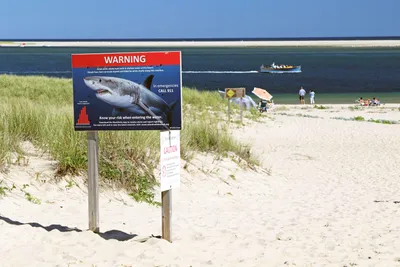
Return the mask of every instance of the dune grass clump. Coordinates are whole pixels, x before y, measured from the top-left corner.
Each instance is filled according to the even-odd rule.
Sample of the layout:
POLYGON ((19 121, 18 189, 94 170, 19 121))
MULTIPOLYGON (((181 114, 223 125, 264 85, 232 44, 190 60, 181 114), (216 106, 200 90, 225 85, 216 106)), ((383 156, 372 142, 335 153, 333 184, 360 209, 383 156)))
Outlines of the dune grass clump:
POLYGON ((261 119, 263 115, 259 110, 255 109, 250 109, 250 111, 245 113, 244 116, 244 117, 249 119, 253 121, 260 121, 260 119, 261 119))
MULTIPOLYGON (((56 174, 60 177, 67 174, 77 175, 85 173, 87 168, 87 132, 75 132, 73 125, 73 114, 72 83, 71 79, 50 78, 37 76, 29 77, 21 77, 6 75, 0 75, 0 121, 0 165, 9 162, 11 152, 24 153, 18 145, 23 141, 30 141, 38 148, 47 153, 58 162, 56 174)), ((157 185, 157 179, 154 173, 159 161, 159 151, 160 139, 158 131, 106 131, 99 133, 99 175, 103 183, 126 189, 135 200, 142 201, 155 204, 153 188, 157 185)), ((251 164, 257 163, 251 154, 249 148, 235 141, 224 124, 214 118, 207 110, 215 112, 224 107, 223 99, 217 93, 207 92, 203 93, 193 89, 183 88, 184 108, 184 127, 181 133, 181 155, 183 159, 189 160, 196 151, 208 151, 223 155, 231 152, 251 164)))
POLYGON ((357 116, 357 117, 350 118, 338 117, 331 117, 331 119, 343 120, 350 121, 361 121, 377 123, 384 124, 399 124, 400 122, 400 121, 387 120, 381 119, 370 119, 366 120, 365 118, 361 116, 357 116))
POLYGON ((397 121, 387 120, 373 119, 369 119, 368 122, 371 122, 385 124, 399 124, 399 122, 397 121))
POLYGON ((190 159, 194 151, 207 152, 213 152, 220 155, 226 156, 227 152, 232 152, 244 160, 253 164, 257 164, 257 162, 251 155, 249 147, 237 142, 229 132, 228 126, 225 124, 216 124, 215 119, 204 113, 196 116, 192 115, 190 117, 195 117, 196 119, 192 121, 188 120, 184 120, 184 130, 182 131, 181 144, 181 153, 183 158, 190 159))
POLYGON ((8 189, 8 187, 4 186, 3 187, 3 182, 4 181, 0 180, 0 198, 4 197, 5 195, 6 197, 6 192, 8 189))
POLYGON ((314 108, 322 110, 324 109, 328 109, 330 108, 322 105, 314 105, 314 108))
POLYGON ((353 118, 355 121, 365 121, 364 117, 361 116, 357 116, 353 118))
POLYGON ((201 91, 191 88, 185 88, 182 93, 183 103, 186 105, 197 107, 200 110, 207 108, 218 111, 220 111, 227 108, 227 100, 222 98, 219 94, 218 92, 205 91, 201 91))
POLYGON ((67 104, 72 105, 72 79, 54 78, 50 78, 42 76, 28 76, 22 77, 11 75, 0 75, 0 94, 2 98, 0 102, 4 103, 8 101, 4 101, 10 98, 17 98, 30 100, 36 104, 48 104, 52 105, 67 104))
POLYGON ((349 106, 348 109, 350 109, 352 111, 356 110, 360 110, 363 108, 361 106, 357 105, 355 106, 349 106))
POLYGON ((275 111, 288 111, 291 109, 286 106, 279 106, 275 108, 275 111))

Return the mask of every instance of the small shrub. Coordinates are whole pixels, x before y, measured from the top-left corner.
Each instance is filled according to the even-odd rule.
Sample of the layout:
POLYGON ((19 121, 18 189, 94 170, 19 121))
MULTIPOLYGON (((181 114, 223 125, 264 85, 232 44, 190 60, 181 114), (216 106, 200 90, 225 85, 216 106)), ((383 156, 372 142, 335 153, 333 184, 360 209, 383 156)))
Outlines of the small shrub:
POLYGON ((256 109, 252 108, 252 109, 249 110, 251 111, 243 111, 244 113, 244 118, 247 118, 254 121, 260 121, 261 118, 263 114, 259 111, 256 109))
POLYGON ((26 192, 25 193, 25 198, 29 201, 35 204, 41 204, 41 203, 40 199, 37 198, 31 195, 30 193, 26 192))
POLYGON ((2 186, 3 181, 0 181, 0 197, 2 197, 6 196, 6 191, 10 190, 9 189, 8 187, 4 186, 2 186))
POLYGON ((377 123, 388 124, 397 124, 400 122, 388 120, 377 120, 371 119, 367 121, 377 123))
POLYGON ((365 120, 364 117, 360 116, 354 117, 354 120, 357 121, 364 121, 365 120))
POLYGON ((357 105, 355 106, 350 106, 348 107, 351 111, 358 110, 362 109, 362 107, 357 105))
POLYGON ((314 108, 319 109, 328 109, 330 108, 322 105, 317 106, 319 105, 315 105, 314 108))

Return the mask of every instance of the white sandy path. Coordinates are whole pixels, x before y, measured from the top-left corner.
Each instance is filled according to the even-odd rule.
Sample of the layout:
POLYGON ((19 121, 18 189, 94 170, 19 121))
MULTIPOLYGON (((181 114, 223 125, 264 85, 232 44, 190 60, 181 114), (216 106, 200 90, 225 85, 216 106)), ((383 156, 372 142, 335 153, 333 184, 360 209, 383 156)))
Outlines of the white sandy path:
MULTIPOLYGON (((273 119, 236 131, 239 138, 253 142, 253 149, 260 154, 264 166, 271 169, 272 175, 236 169, 235 165, 226 160, 213 162, 212 157, 199 155, 187 172, 183 171, 183 185, 173 193, 173 244, 153 238, 144 243, 137 242, 134 238, 127 241, 106 240, 87 231, 87 196, 75 186, 70 189, 65 188, 65 183, 57 186, 46 183, 35 190, 34 173, 42 168, 48 171, 48 162, 32 156, 29 167, 14 167, 5 178, 15 181, 19 191, 24 183, 33 182, 26 190, 43 201, 41 205, 35 205, 25 200, 20 192, 13 193, 0 201, 0 216, 24 223, 35 222, 45 226, 56 224, 84 230, 80 232, 47 231, 40 227, 10 224, 6 219, 0 219, 0 257, 4 266, 103 266, 203 266, 353 266, 400 266, 400 205, 392 202, 400 200, 399 167, 400 125, 386 125, 373 123, 309 118, 278 115, 270 115, 273 119), (374 200, 388 201, 375 204, 374 200), (235 181, 228 175, 234 175, 235 181)), ((101 231, 115 230, 146 236, 160 234, 160 209, 137 203, 117 192, 115 198, 110 193, 102 192, 100 209, 101 231), (125 200, 117 202, 116 197, 125 200)), ((325 110, 316 110, 321 116, 325 110)))
POLYGON ((281 104, 275 106, 274 113, 286 114, 293 115, 302 114, 302 116, 313 116, 327 119, 332 118, 342 118, 349 119, 354 118, 360 116, 367 120, 373 119, 376 120, 382 120, 395 121, 400 122, 400 104, 389 103, 378 106, 364 106, 345 104, 338 104, 308 105, 310 104, 302 105, 287 105, 281 104), (325 109, 319 109, 315 107, 322 107, 325 109))
MULTIPOLYGON (((260 128, 253 133, 252 141, 258 152, 264 153, 263 162, 270 163, 274 174, 286 180, 285 186, 280 189, 282 199, 275 199, 276 205, 280 206, 281 213, 274 214, 278 220, 285 238, 291 238, 286 250, 297 265, 300 257, 310 258, 306 262, 319 266, 330 262, 340 266, 356 263, 360 266, 376 266, 400 266, 400 262, 395 263, 395 259, 400 260, 400 203, 395 205, 392 201, 400 201, 400 187, 398 166, 400 162, 400 157, 396 150, 400 144, 400 125, 385 125, 366 122, 355 122, 297 117, 277 116, 271 128, 260 128), (374 200, 390 201, 381 203, 374 203, 374 200)), ((388 117, 400 119, 400 113, 395 111, 388 117)), ((349 111, 339 111, 339 116, 350 116, 349 111)), ((324 111, 312 111, 322 117, 324 111)))

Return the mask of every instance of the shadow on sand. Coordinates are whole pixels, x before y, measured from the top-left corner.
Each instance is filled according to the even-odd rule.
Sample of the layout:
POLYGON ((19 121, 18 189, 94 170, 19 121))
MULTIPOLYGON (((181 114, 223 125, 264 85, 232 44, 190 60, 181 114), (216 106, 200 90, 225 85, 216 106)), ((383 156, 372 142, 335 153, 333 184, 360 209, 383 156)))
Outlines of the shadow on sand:
MULTIPOLYGON (((83 230, 76 228, 72 228, 65 226, 57 224, 53 224, 48 226, 44 226, 38 223, 34 222, 24 223, 17 221, 11 219, 0 215, 0 220, 12 225, 18 225, 16 226, 25 225, 29 225, 36 228, 41 228, 49 232, 55 230, 62 232, 84 232, 83 230)), ((139 235, 133 234, 129 234, 122 231, 116 230, 112 230, 98 233, 100 237, 106 240, 111 240, 126 241, 134 238, 139 235)), ((151 236, 143 238, 138 239, 139 242, 144 242, 151 238, 162 238, 159 236, 155 236, 151 235, 151 236)))

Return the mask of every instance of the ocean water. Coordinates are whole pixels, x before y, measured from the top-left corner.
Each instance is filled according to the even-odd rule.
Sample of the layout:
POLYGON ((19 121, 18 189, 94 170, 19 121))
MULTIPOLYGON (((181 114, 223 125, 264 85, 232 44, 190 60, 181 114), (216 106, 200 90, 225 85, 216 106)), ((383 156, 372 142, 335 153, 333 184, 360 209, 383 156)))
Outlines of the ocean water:
POLYGON ((46 47, 0 47, 0 74, 31 75, 44 75, 54 77, 72 78, 71 63, 71 53, 91 53, 135 51, 166 51, 178 50, 182 51, 183 85, 201 90, 222 90, 227 87, 246 87, 247 93, 251 94, 253 87, 265 88, 274 96, 275 102, 284 103, 298 103, 297 93, 301 85, 307 90, 312 89, 316 92, 317 103, 353 103, 356 98, 360 97, 367 98, 378 97, 383 102, 400 103, 400 48, 357 48, 289 47, 275 48, 271 47, 259 48, 144 48, 126 47, 122 48, 112 47, 75 48, 67 47, 56 48, 46 47), (269 74, 258 72, 260 64, 269 64, 273 62, 280 64, 302 65, 302 73, 269 74))

